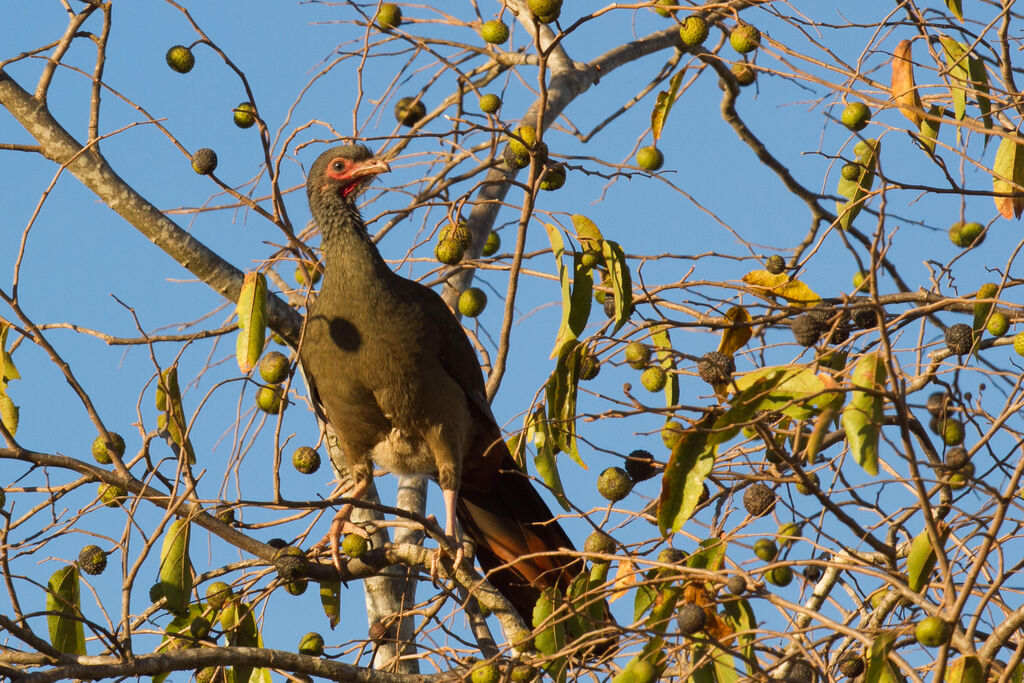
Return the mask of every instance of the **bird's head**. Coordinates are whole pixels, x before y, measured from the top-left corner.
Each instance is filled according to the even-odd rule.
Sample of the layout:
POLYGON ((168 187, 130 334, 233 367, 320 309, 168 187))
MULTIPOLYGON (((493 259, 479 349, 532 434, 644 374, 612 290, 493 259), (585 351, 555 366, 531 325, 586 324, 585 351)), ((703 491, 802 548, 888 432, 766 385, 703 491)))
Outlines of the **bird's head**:
POLYGON ((357 195, 376 175, 390 171, 389 165, 381 159, 375 158, 369 149, 362 145, 343 145, 328 150, 321 154, 314 163, 307 178, 307 194, 312 206, 335 205, 340 202, 353 205, 357 195))

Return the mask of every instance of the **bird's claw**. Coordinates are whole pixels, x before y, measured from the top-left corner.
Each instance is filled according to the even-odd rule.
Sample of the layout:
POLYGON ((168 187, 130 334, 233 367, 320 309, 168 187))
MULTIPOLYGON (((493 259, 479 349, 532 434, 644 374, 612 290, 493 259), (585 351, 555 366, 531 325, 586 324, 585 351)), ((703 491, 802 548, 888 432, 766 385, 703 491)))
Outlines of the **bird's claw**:
POLYGON ((447 536, 446 539, 449 542, 449 546, 455 548, 454 555, 451 555, 443 544, 437 548, 431 553, 430 568, 430 576, 433 585, 437 586, 438 582, 438 572, 442 557, 446 555, 450 556, 453 564, 453 568, 457 569, 461 565, 465 555, 464 547, 460 541, 455 537, 447 536))
POLYGON ((339 575, 342 571, 342 561, 340 550, 342 535, 354 533, 369 541, 371 535, 362 527, 348 519, 352 509, 352 505, 345 505, 333 518, 327 538, 325 539, 330 550, 332 561, 339 575))

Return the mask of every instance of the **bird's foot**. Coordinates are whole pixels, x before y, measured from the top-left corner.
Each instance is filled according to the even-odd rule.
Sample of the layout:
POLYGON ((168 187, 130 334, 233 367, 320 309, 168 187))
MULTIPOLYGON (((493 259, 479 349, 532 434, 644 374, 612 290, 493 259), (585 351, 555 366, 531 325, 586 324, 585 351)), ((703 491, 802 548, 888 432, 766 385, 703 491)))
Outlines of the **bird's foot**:
POLYGON ((340 551, 342 536, 350 533, 354 533, 368 540, 370 539, 370 534, 362 527, 356 524, 349 519, 352 509, 352 505, 344 505, 333 518, 328 535, 317 547, 321 547, 325 542, 330 551, 333 563, 338 572, 342 572, 342 561, 340 551))
POLYGON ((430 566, 430 575, 432 583, 435 587, 438 585, 438 572, 442 558, 447 555, 451 557, 454 569, 457 570, 462 563, 465 556, 464 547, 457 537, 453 536, 446 536, 444 539, 448 541, 449 549, 442 545, 435 549, 431 555, 430 566), (450 547, 455 549, 454 554, 450 554, 450 547))

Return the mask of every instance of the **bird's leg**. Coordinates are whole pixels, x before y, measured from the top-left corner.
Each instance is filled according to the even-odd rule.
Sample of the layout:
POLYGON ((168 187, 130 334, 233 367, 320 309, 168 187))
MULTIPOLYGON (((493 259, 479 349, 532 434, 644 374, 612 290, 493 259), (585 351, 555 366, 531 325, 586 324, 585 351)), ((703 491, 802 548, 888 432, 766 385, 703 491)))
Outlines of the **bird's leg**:
MULTIPOLYGON (((444 533, 448 540, 455 545, 455 553, 453 557, 453 563, 456 568, 461 564, 464 557, 464 552, 461 541, 458 536, 456 522, 456 503, 458 478, 455 473, 454 467, 439 467, 439 482, 441 486, 445 510, 445 520, 444 533)), ((430 571, 431 578, 436 583, 438 564, 442 553, 446 550, 441 546, 432 557, 430 571)))
MULTIPOLYGON (((349 520, 354 506, 350 503, 343 505, 333 518, 327 539, 333 563, 340 574, 342 568, 340 550, 341 536, 346 533, 355 533, 369 540, 369 532, 349 520)), ((348 498, 361 499, 369 489, 369 481, 361 479, 349 494, 348 498)))

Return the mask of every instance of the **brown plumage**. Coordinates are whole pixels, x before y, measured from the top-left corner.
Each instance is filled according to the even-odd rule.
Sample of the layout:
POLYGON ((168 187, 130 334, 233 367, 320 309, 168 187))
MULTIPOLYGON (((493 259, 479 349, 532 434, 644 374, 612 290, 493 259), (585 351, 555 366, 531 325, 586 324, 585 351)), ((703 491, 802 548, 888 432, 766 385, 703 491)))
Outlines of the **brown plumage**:
MULTIPOLYGON (((350 145, 330 149, 315 160, 306 183, 311 210, 322 234, 326 270, 322 288, 309 310, 300 356, 305 373, 342 448, 357 498, 366 491, 375 464, 394 473, 429 475, 438 481, 444 495, 447 535, 456 535, 455 516, 477 547, 477 556, 493 585, 506 596, 529 625, 539 591, 555 585, 564 590, 583 563, 557 551, 574 547, 534 487, 513 461, 487 401, 484 382, 475 352, 457 319, 435 291, 393 273, 369 238, 355 201, 363 184, 389 168, 362 146, 350 145), (537 553, 554 553, 543 557, 525 557, 537 553)), ((351 509, 346 505, 332 524, 333 547, 351 509)))

